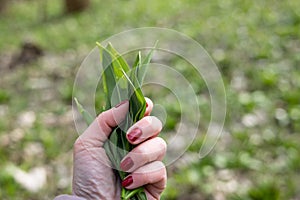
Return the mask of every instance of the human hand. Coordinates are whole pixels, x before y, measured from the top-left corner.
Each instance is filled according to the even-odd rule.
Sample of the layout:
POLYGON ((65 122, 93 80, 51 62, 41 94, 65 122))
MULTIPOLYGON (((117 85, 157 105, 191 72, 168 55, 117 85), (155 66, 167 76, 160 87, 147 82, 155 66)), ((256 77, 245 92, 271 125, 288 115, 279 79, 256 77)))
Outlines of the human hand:
MULTIPOLYGON (((103 147, 105 141, 106 141, 114 127, 124 120, 129 107, 129 102, 125 101, 115 107, 100 114, 86 130, 76 141, 74 145, 73 189, 73 195, 87 199, 120 199, 120 181, 116 178, 112 168, 110 166, 110 162, 103 147)), ((128 189, 132 189, 144 186, 147 199, 159 199, 161 194, 165 187, 167 178, 165 166, 161 161, 165 155, 166 149, 166 144, 164 140, 157 136, 162 128, 161 122, 155 117, 149 115, 153 107, 152 101, 146 98, 147 106, 145 117, 128 129, 127 134, 127 138, 129 142, 137 146, 123 158, 120 167, 123 170, 130 173, 122 182, 122 186, 128 189)))

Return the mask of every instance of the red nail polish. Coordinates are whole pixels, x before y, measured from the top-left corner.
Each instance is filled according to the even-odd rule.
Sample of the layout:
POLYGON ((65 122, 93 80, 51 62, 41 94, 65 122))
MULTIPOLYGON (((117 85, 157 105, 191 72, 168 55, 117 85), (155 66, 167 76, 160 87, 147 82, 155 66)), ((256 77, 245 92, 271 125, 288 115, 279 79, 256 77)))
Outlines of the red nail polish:
POLYGON ((122 183, 122 187, 126 187, 133 183, 133 179, 132 176, 129 176, 123 180, 122 183))
POLYGON ((142 131, 138 128, 136 128, 134 129, 128 133, 127 138, 132 142, 136 141, 142 134, 142 131))
POLYGON ((134 164, 132 159, 129 157, 125 158, 121 163, 120 166, 123 171, 126 171, 130 169, 133 165, 134 164))
POLYGON ((125 100, 121 102, 114 107, 117 108, 126 103, 128 100, 125 100))

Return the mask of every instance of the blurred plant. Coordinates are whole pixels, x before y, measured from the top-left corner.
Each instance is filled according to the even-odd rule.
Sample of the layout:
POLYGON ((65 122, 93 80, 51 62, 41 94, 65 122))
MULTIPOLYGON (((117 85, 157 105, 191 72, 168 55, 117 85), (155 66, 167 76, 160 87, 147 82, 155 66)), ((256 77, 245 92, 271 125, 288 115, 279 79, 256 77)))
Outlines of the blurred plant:
POLYGON ((67 13, 70 13, 81 12, 88 8, 90 4, 90 0, 66 0, 64 1, 65 3, 65 9, 67 13))

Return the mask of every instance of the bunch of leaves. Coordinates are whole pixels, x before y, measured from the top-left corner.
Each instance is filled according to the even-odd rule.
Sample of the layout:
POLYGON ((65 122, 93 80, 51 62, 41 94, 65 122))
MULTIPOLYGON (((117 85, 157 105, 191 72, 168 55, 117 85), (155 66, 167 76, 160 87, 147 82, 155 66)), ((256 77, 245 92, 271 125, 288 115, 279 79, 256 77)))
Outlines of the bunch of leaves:
MULTIPOLYGON (((132 67, 130 67, 123 57, 116 51, 110 43, 105 48, 99 43, 97 43, 100 51, 100 58, 102 63, 103 71, 102 77, 103 83, 103 88, 106 98, 106 102, 105 111, 111 108, 115 105, 125 100, 129 100, 129 111, 126 116, 125 120, 115 127, 108 139, 104 145, 107 154, 111 162, 116 175, 122 180, 129 174, 121 170, 119 166, 121 161, 128 152, 132 150, 135 147, 126 140, 126 133, 129 127, 130 127, 136 122, 143 118, 146 108, 146 102, 143 94, 141 88, 146 72, 147 67, 150 62, 154 48, 148 53, 144 59, 142 59, 141 52, 138 53, 132 67)), ((143 200, 147 200, 143 187, 131 190, 121 187, 121 199, 143 200)), ((75 100, 78 108, 86 122, 89 124, 94 120, 91 116, 79 103, 76 98, 75 100)))

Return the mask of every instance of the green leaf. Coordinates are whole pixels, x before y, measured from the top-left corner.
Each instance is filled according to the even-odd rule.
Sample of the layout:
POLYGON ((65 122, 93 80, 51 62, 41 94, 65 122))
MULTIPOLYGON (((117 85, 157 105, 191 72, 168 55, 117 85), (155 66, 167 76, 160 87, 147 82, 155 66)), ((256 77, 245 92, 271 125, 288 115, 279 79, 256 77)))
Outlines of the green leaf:
POLYGON ((146 102, 140 87, 136 88, 134 83, 130 80, 133 80, 136 84, 137 82, 137 80, 135 74, 134 75, 135 70, 131 70, 130 76, 134 79, 130 79, 124 71, 124 75, 128 81, 128 94, 130 95, 129 102, 129 116, 131 120, 132 125, 139 120, 143 118, 146 108, 146 102))
POLYGON ((100 50, 100 52, 102 59, 102 65, 104 69, 103 75, 103 85, 104 91, 106 95, 106 109, 108 109, 112 107, 111 103, 117 104, 123 100, 127 99, 127 83, 126 79, 123 78, 123 72, 121 71, 126 71, 126 73, 130 69, 127 63, 118 52, 114 49, 110 43, 108 44, 106 48, 104 47, 99 43, 97 43, 98 46, 100 50))
POLYGON ((78 102, 77 98, 75 96, 74 100, 80 113, 87 124, 88 125, 89 125, 93 122, 94 118, 91 116, 89 112, 84 109, 82 105, 78 102))
POLYGON ((141 65, 141 52, 139 51, 137 55, 136 59, 132 67, 133 69, 141 65))
MULTIPOLYGON (((146 108, 146 102, 140 86, 142 82, 138 80, 139 73, 142 81, 146 72, 143 64, 144 62, 146 67, 150 62, 153 50, 147 55, 146 59, 142 62, 141 53, 139 52, 132 68, 130 69, 127 63, 118 52, 114 49, 110 43, 105 47, 101 46, 101 44, 97 43, 101 53, 102 66, 104 68, 102 76, 103 80, 103 87, 107 102, 106 109, 110 109, 112 106, 112 99, 118 103, 125 99, 129 99, 129 111, 124 121, 112 131, 108 141, 105 142, 104 147, 111 162, 115 169, 119 169, 120 162, 127 153, 135 147, 127 141, 126 135, 126 131, 136 122, 143 118, 146 108)), ((146 196, 143 187, 132 190, 128 190, 122 187, 122 199, 129 199, 146 200, 146 196)), ((116 170, 116 174, 123 180, 128 174, 124 172, 116 170)))
POLYGON ((111 54, 114 60, 116 60, 116 64, 126 72, 128 72, 130 69, 129 65, 127 63, 123 58, 113 47, 111 43, 108 43, 107 49, 111 54))
POLYGON ((147 200, 146 194, 144 192, 144 188, 142 187, 138 187, 140 188, 137 188, 134 190, 126 192, 125 197, 125 199, 132 199, 143 200, 147 200), (137 195, 135 198, 134 195, 137 195))
POLYGON ((150 62, 153 55, 154 50, 156 47, 158 43, 158 42, 157 40, 154 46, 147 55, 145 59, 142 62, 137 69, 137 73, 138 83, 139 81, 140 85, 142 85, 147 71, 147 68, 150 62))
MULTIPOLYGON (((112 107, 111 102, 114 90, 116 89, 118 90, 118 88, 116 88, 117 84, 116 86, 117 81, 115 75, 114 68, 113 68, 111 55, 105 48, 100 45, 98 45, 101 51, 100 53, 102 53, 102 65, 104 69, 103 72, 102 76, 103 78, 103 87, 106 97, 106 109, 108 109, 112 107)), ((116 93, 118 94, 120 92, 116 93)))

